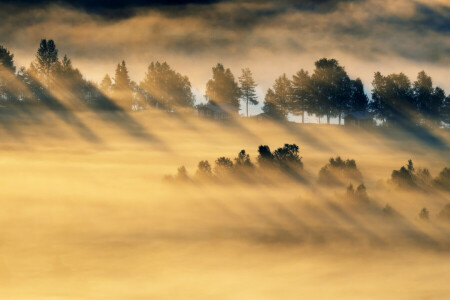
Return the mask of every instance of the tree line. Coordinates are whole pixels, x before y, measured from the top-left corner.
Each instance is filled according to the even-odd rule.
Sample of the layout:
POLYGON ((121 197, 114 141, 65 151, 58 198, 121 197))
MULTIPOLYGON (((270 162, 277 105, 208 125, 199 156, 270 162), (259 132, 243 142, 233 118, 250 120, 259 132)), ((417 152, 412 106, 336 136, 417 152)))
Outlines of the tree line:
MULTIPOLYGON (((266 91, 262 108, 265 115, 276 120, 287 120, 288 115, 298 115, 305 123, 305 114, 321 117, 325 116, 328 125, 331 118, 338 118, 340 123, 343 116, 353 112, 365 112, 371 114, 385 125, 412 120, 420 124, 430 121, 434 125, 450 124, 450 95, 446 95, 443 89, 433 85, 432 78, 423 71, 418 74, 417 78, 413 83, 404 73, 384 75, 377 71, 374 75, 370 99, 366 93, 362 81, 358 78, 352 79, 336 59, 323 58, 315 62, 315 67, 312 74, 302 68, 290 78, 285 73, 275 79, 273 86, 266 91)), ((105 99, 112 99, 123 108, 136 110, 151 107, 172 111, 180 107, 195 107, 195 99, 189 78, 175 71, 165 62, 151 62, 142 81, 138 83, 131 81, 125 60, 117 64, 113 77, 106 74, 99 84, 85 79, 79 70, 73 66, 70 58, 65 55, 60 59, 58 50, 53 40, 43 39, 36 52, 35 59, 28 68, 22 67, 15 69, 14 56, 8 49, 0 45, 0 99, 3 105, 23 103, 32 104, 44 102, 53 95, 62 95, 65 100, 77 106, 101 106, 105 99)), ((219 63, 212 68, 212 78, 206 83, 205 98, 208 103, 214 105, 228 104, 238 112, 242 105, 247 117, 249 106, 259 104, 256 90, 257 84, 249 68, 242 69, 240 76, 236 79, 230 69, 219 63)))

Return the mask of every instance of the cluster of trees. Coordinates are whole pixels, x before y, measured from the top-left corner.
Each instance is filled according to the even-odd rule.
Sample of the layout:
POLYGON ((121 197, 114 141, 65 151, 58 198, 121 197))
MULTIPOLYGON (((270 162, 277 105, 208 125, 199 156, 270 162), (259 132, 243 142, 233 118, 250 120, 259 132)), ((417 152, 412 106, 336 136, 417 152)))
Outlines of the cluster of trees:
MULTIPOLYGON (((366 95, 362 81, 358 78, 352 80, 337 60, 324 58, 315 62, 315 68, 311 74, 302 69, 290 78, 285 74, 279 76, 265 94, 263 108, 265 114, 275 119, 286 120, 289 114, 301 115, 304 123, 306 114, 314 114, 320 117, 325 116, 328 124, 333 117, 339 117, 339 124, 343 115, 350 112, 369 112, 387 124, 414 120, 417 124, 430 120, 439 125, 442 122, 450 124, 450 96, 446 95, 443 89, 433 86, 432 78, 423 71, 418 74, 417 80, 413 82, 403 73, 384 76, 378 72, 373 77, 371 99, 366 95)), ((29 102, 38 102, 44 100, 51 95, 61 95, 75 103, 75 99, 84 104, 94 105, 100 103, 106 97, 110 97, 127 109, 139 109, 149 106, 155 106, 171 111, 177 107, 194 107, 195 99, 189 79, 171 68, 166 62, 151 62, 143 79, 139 84, 131 80, 125 61, 118 64, 113 77, 106 75, 99 85, 84 79, 79 70, 73 67, 70 59, 66 56, 60 59, 54 41, 43 39, 36 53, 36 58, 28 68, 21 67, 17 71, 14 62, 14 55, 0 45, 0 98, 4 103, 29 102)), ((242 74, 236 80, 231 70, 218 63, 212 70, 212 77, 206 84, 205 97, 210 104, 228 104, 236 114, 244 102, 247 117, 248 107, 259 103, 256 92, 257 84, 249 68, 242 69, 242 74)))
POLYGON ((138 84, 130 79, 129 72, 125 60, 118 64, 113 77, 106 75, 99 85, 84 78, 79 70, 73 67, 71 60, 65 55, 61 60, 54 41, 43 39, 40 44, 34 60, 28 68, 22 67, 16 71, 14 64, 14 55, 0 45, 0 100, 5 104, 12 104, 25 103, 32 104, 43 103, 47 104, 56 98, 61 101, 70 103, 74 107, 91 106, 105 108, 105 103, 112 103, 104 100, 110 98, 114 99, 116 104, 126 109, 138 109, 150 104, 169 110, 176 106, 193 106, 195 100, 191 89, 191 85, 188 78, 172 70, 167 63, 153 62, 149 65, 148 70, 143 81, 138 84))
POLYGON ((405 189, 413 189, 427 191, 434 187, 444 190, 450 191, 450 169, 446 167, 441 171, 437 177, 433 178, 427 168, 420 168, 416 169, 413 164, 412 160, 408 160, 408 164, 406 166, 402 166, 399 170, 393 170, 391 175, 390 182, 397 187, 405 189))
POLYGON ((388 123, 407 122, 414 118, 419 124, 428 121, 437 123, 444 122, 450 125, 450 95, 446 96, 444 90, 438 87, 433 87, 432 78, 423 71, 417 75, 417 80, 412 83, 408 77, 403 73, 384 76, 378 72, 375 74, 373 82, 372 99, 370 103, 370 109, 375 113, 377 117, 388 123))
POLYGON ((326 184, 339 185, 346 184, 347 181, 362 182, 362 175, 357 166, 355 160, 351 159, 343 160, 339 155, 335 158, 330 158, 329 163, 322 167, 319 173, 319 182, 326 184))
MULTIPOLYGON (((444 208, 436 215, 436 219, 442 221, 446 221, 446 222, 450 221, 450 203, 449 203, 444 206, 444 208)), ((421 220, 426 221, 430 221, 430 214, 429 210, 425 207, 423 208, 422 208, 418 215, 421 220)))
POLYGON ((369 199, 365 185, 361 183, 361 184, 358 185, 356 189, 353 186, 353 184, 349 184, 347 188, 346 195, 347 199, 359 201, 357 202, 362 203, 366 203, 370 200, 369 199))
POLYGON ((279 119, 286 119, 288 114, 301 115, 304 123, 305 112, 319 116, 325 116, 329 124, 331 117, 338 117, 341 124, 341 118, 345 113, 356 112, 371 112, 376 117, 386 123, 411 122, 421 123, 430 120, 438 124, 442 121, 450 125, 450 96, 446 96, 444 90, 438 87, 433 87, 432 79, 423 71, 418 74, 416 81, 412 83, 404 73, 383 76, 378 71, 374 76, 371 101, 365 93, 363 83, 359 78, 351 79, 337 60, 324 58, 315 62, 315 69, 311 75, 306 71, 302 69, 290 79, 284 74, 277 78, 272 88, 267 91, 263 109, 266 114, 279 119))
POLYGON ((181 166, 175 176, 166 176, 165 179, 169 181, 188 182, 195 180, 213 180, 226 181, 235 177, 251 181, 259 174, 263 174, 266 172, 281 172, 289 176, 293 176, 297 177, 303 168, 302 157, 299 156, 299 147, 294 144, 285 144, 284 146, 277 148, 273 153, 268 145, 260 145, 258 148, 257 164, 255 165, 251 160, 249 155, 245 150, 241 150, 233 160, 227 157, 220 157, 216 159, 213 167, 207 160, 201 160, 198 164, 194 179, 189 176, 185 167, 181 166), (263 170, 263 172, 255 172, 258 170, 263 170))
POLYGON ((368 109, 369 100, 364 91, 363 85, 360 79, 350 79, 344 68, 340 66, 337 60, 324 58, 315 62, 315 69, 311 75, 306 71, 302 69, 299 71, 290 79, 284 74, 277 78, 272 88, 267 91, 264 104, 263 111, 267 114, 276 118, 283 119, 287 118, 288 112, 297 115, 302 114, 302 122, 304 122, 305 112, 319 116, 326 116, 327 123, 330 123, 330 117, 339 117, 339 123, 344 113, 355 111, 364 111, 368 109))

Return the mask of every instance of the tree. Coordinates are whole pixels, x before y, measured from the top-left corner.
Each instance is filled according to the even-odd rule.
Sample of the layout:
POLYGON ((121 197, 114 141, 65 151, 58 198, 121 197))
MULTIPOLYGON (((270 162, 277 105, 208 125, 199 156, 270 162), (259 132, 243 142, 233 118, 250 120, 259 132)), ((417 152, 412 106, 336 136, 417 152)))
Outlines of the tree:
POLYGON ((199 177, 203 178, 207 178, 212 176, 212 170, 211 166, 207 160, 205 160, 199 162, 198 167, 196 174, 199 177))
POLYGON ((107 73, 102 80, 100 84, 100 89, 101 89, 103 93, 108 94, 112 91, 113 85, 112 81, 109 75, 107 73))
POLYGON ((130 85, 131 81, 128 72, 125 61, 123 60, 122 62, 118 64, 115 71, 114 82, 114 88, 117 90, 121 91, 130 89, 130 85))
POLYGON ((419 217, 421 220, 428 221, 429 221, 429 211, 425 208, 424 208, 420 211, 419 215, 419 217))
POLYGON ((213 78, 207 82, 206 91, 206 97, 212 102, 218 104, 226 103, 234 107, 236 112, 240 111, 239 110, 239 99, 241 95, 239 87, 235 80, 233 75, 229 68, 225 69, 222 64, 218 63, 215 67, 212 68, 213 74, 213 78))
POLYGON ((224 157, 220 157, 215 161, 215 165, 214 170, 215 174, 220 177, 224 177, 230 175, 232 171, 233 167, 233 163, 230 158, 224 157))
POLYGON ((284 146, 275 150, 273 154, 274 160, 282 170, 286 171, 290 171, 303 168, 302 157, 299 156, 299 147, 295 144, 285 144, 284 146))
POLYGON ((35 65, 41 80, 44 84, 46 88, 49 88, 54 76, 53 76, 57 71, 59 66, 58 55, 58 51, 53 40, 42 39, 36 55, 36 63, 35 65))
POLYGON ((131 82, 126 65, 125 61, 123 61, 117 65, 115 72, 113 89, 114 91, 114 96, 119 103, 121 103, 121 106, 126 109, 131 109, 133 102, 133 92, 131 86, 131 82))
POLYGON ((357 78, 356 80, 351 80, 351 89, 350 100, 347 107, 346 107, 348 112, 355 111, 367 111, 368 107, 368 98, 364 91, 363 83, 362 83, 361 79, 357 78))
POLYGON ((340 66, 337 60, 324 58, 315 62, 315 70, 311 77, 313 89, 313 94, 316 100, 314 110, 315 113, 319 115, 326 115, 328 124, 330 123, 330 119, 332 116, 341 115, 344 110, 345 112, 346 102, 350 97, 350 79, 343 67, 340 66))
POLYGON ((10 51, 5 48, 1 45, 0 46, 0 70, 8 70, 13 73, 14 73, 16 69, 14 65, 14 54, 11 54, 10 51))
POLYGON ((319 183, 338 185, 345 184, 349 181, 358 182, 362 182, 362 175, 357 166, 355 160, 351 159, 343 160, 339 155, 335 158, 330 158, 329 163, 322 167, 319 173, 319 183))
POLYGON ((440 117, 441 121, 442 121, 448 125, 446 126, 450 126, 450 95, 446 95, 448 96, 443 100, 443 104, 440 111, 440 117))
POLYGON ((429 109, 427 113, 428 118, 434 123, 439 125, 440 122, 443 121, 442 114, 443 108, 445 107, 446 99, 445 91, 439 87, 435 87, 433 91, 430 104, 429 109))
POLYGON ((16 69, 14 65, 14 55, 10 53, 7 49, 0 45, 0 98, 9 98, 10 94, 14 84, 14 74, 16 69))
POLYGON ((421 115, 421 117, 427 119, 436 121, 434 123, 439 122, 440 111, 444 103, 445 97, 445 93, 440 87, 433 88, 432 78, 423 71, 418 73, 417 80, 413 84, 413 93, 414 101, 418 111, 421 115))
POLYGON ((169 110, 176 106, 193 106, 195 100, 191 88, 191 84, 187 76, 184 76, 172 70, 166 62, 161 63, 157 61, 156 63, 152 62, 148 67, 147 71, 143 80, 139 86, 151 99, 153 101, 169 110))
POLYGON ((253 167, 253 163, 251 162, 249 154, 247 154, 245 150, 241 150, 238 155, 234 160, 235 160, 235 166, 239 168, 249 168, 253 167))
POLYGON ((312 88, 312 83, 311 78, 308 73, 302 69, 294 75, 292 81, 292 87, 293 91, 291 109, 294 114, 302 113, 302 123, 304 123, 305 113, 309 109, 314 106, 314 100, 312 88))
POLYGON ((411 113, 416 110, 410 80, 404 73, 395 74, 391 74, 387 76, 383 76, 380 72, 376 72, 372 83, 373 87, 372 94, 372 101, 370 105, 371 110, 376 114, 376 116, 382 119, 389 124, 392 123, 410 121, 411 113))
POLYGON ((249 103, 255 105, 259 104, 258 103, 255 88, 257 85, 254 80, 252 76, 252 74, 249 68, 244 68, 246 69, 242 69, 242 74, 239 78, 241 96, 246 103, 246 115, 248 118, 248 109, 249 103))
POLYGON ((266 95, 263 110, 265 113, 272 117, 285 120, 286 119, 290 109, 292 96, 293 92, 292 85, 291 81, 287 77, 285 73, 276 79, 272 89, 269 89, 266 95))
POLYGON ((264 104, 262 109, 265 114, 275 119, 280 120, 286 120, 286 116, 283 113, 280 108, 276 103, 277 99, 273 90, 269 88, 266 94, 264 104))

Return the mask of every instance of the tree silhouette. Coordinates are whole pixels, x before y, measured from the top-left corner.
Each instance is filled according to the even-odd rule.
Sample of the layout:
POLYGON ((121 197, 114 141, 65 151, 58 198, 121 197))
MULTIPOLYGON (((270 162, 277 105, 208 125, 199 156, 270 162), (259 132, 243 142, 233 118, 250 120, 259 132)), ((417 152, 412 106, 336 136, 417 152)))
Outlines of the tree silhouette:
POLYGON ((425 168, 420 168, 416 170, 413 164, 412 160, 408 160, 408 164, 406 166, 402 166, 399 170, 393 170, 391 177, 391 182, 398 187, 406 189, 418 189, 424 191, 429 190, 433 183, 429 170, 425 168))
POLYGON ((121 91, 130 89, 130 85, 131 81, 128 72, 125 61, 123 59, 122 62, 118 64, 115 71, 114 82, 114 88, 121 91))
POLYGON ((165 62, 161 63, 158 61, 156 62, 151 62, 147 69, 147 71, 143 80, 139 86, 150 97, 150 101, 154 102, 158 107, 161 106, 169 110, 170 110, 178 106, 193 106, 195 100, 191 88, 191 84, 187 76, 184 76, 176 72, 165 62))
POLYGON ((358 169, 355 160, 351 159, 343 160, 339 155, 335 158, 330 158, 329 163, 322 167, 319 173, 319 182, 326 184, 344 184, 348 181, 353 181, 362 182, 362 174, 358 169))
POLYGON ((265 103, 263 109, 264 112, 272 117, 280 119, 286 119, 290 109, 291 105, 292 98, 293 92, 292 85, 291 81, 287 77, 285 73, 276 79, 272 89, 269 89, 266 95, 265 99, 265 103))
POLYGON ((450 126, 450 95, 446 95, 448 96, 443 100, 442 108, 441 106, 440 113, 440 117, 441 121, 442 121, 448 125, 446 126, 450 126))
POLYGON ((11 89, 14 81, 14 74, 16 69, 14 65, 14 55, 10 53, 7 49, 0 45, 0 99, 6 99, 10 98, 12 93, 11 89))
POLYGON ((132 82, 131 82, 126 64, 123 59, 122 62, 118 64, 116 68, 114 77, 113 94, 115 98, 120 104, 124 109, 131 109, 133 100, 132 82))
POLYGON ((280 108, 276 103, 277 99, 273 90, 269 88, 266 94, 264 104, 262 109, 263 111, 266 115, 278 120, 286 120, 286 116, 283 113, 280 108))
POLYGON ((361 79, 357 78, 356 80, 351 80, 350 84, 351 86, 350 100, 346 108, 348 112, 357 111, 367 111, 368 109, 368 98, 364 91, 363 83, 362 83, 361 79))
POLYGON ((248 108, 249 104, 256 105, 258 104, 255 88, 257 85, 254 80, 252 76, 252 74, 249 68, 244 68, 246 69, 242 69, 242 74, 239 78, 241 96, 242 98, 246 103, 246 115, 248 118, 248 108))
POLYGON ((313 94, 311 77, 309 76, 308 72, 302 69, 293 76, 292 83, 292 90, 293 88, 291 109, 292 113, 297 114, 301 113, 302 117, 302 123, 304 123, 305 115, 305 111, 307 111, 314 107, 314 99, 313 94))
POLYGON ((367 202, 370 200, 369 199, 365 185, 363 184, 358 185, 357 189, 356 190, 354 189, 352 184, 349 184, 346 191, 346 195, 348 199, 352 200, 356 200, 360 202, 367 202))
POLYGON ((319 115, 326 115, 328 125, 330 122, 330 118, 337 115, 341 115, 346 108, 346 102, 350 97, 350 79, 342 66, 340 66, 337 60, 324 58, 315 62, 315 70, 311 77, 313 89, 313 94, 317 102, 315 103, 314 112, 319 115))
POLYGON ((233 163, 230 158, 224 157, 220 157, 215 161, 215 165, 214 170, 215 174, 220 177, 225 177, 230 175, 232 171, 233 167, 233 163))
POLYGON ((427 221, 429 221, 429 212, 426 208, 422 208, 422 209, 419 214, 419 218, 422 220, 427 221))
POLYGON ((274 157, 271 151, 269 146, 265 145, 261 145, 258 147, 258 151, 259 155, 257 159, 258 163, 261 167, 264 167, 273 166, 274 161, 274 157))
POLYGON ((14 55, 8 50, 1 45, 0 46, 0 69, 3 70, 8 70, 13 73, 17 70, 16 69, 14 65, 14 55))
POLYGON ((396 74, 391 74, 387 76, 383 76, 380 72, 376 72, 372 83, 373 87, 372 94, 372 101, 370 104, 372 110, 379 118, 384 120, 387 124, 410 121, 411 114, 415 111, 415 103, 410 81, 408 77, 402 73, 396 74))
POLYGON ((434 124, 440 121, 439 117, 440 111, 443 105, 445 98, 445 93, 440 87, 433 88, 432 78, 423 71, 418 73, 417 80, 413 83, 413 87, 414 101, 417 107, 418 112, 421 113, 422 117, 433 121, 434 124))
POLYGON ((299 147, 295 144, 285 144, 284 146, 274 151, 273 155, 275 162, 279 165, 281 169, 288 170, 294 170, 303 168, 302 157, 299 156, 299 147))
POLYGON ((102 80, 100 84, 100 87, 101 91, 108 95, 110 93, 111 93, 113 87, 113 83, 109 75, 107 73, 102 80))
POLYGON ((212 103, 221 104, 225 103, 235 107, 235 111, 238 112, 240 107, 239 100, 241 96, 241 92, 238 85, 233 75, 229 68, 225 69, 222 64, 218 63, 215 67, 212 68, 213 78, 207 82, 206 91, 206 96, 208 100, 214 102, 212 103))
POLYGON ((235 167, 242 168, 251 168, 253 167, 253 163, 251 162, 249 154, 247 154, 245 150, 241 150, 238 155, 234 160, 235 160, 235 167))
POLYGON ((44 84, 46 88, 50 87, 51 83, 54 79, 54 74, 56 73, 59 66, 58 55, 58 51, 55 44, 53 40, 42 39, 36 55, 36 63, 35 65, 41 80, 44 84))
POLYGON ((198 164, 198 168, 196 173, 197 177, 204 178, 208 178, 212 176, 212 170, 211 166, 207 160, 203 160, 205 161, 200 161, 198 164))
POLYGON ((439 188, 441 189, 450 191, 450 168, 445 167, 434 180, 434 185, 439 188))

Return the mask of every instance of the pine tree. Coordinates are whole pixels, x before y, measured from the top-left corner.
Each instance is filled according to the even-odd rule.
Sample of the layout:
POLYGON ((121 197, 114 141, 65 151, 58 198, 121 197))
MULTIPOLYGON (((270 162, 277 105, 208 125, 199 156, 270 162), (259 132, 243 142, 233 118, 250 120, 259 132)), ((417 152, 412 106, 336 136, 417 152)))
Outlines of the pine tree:
POLYGON ((102 80, 100 84, 100 88, 105 94, 109 94, 111 92, 113 85, 112 81, 109 75, 107 73, 102 80))
POLYGON ((13 73, 14 73, 16 69, 14 65, 14 55, 10 53, 10 51, 5 48, 1 45, 0 46, 0 70, 8 70, 13 73))
POLYGON ((254 80, 252 76, 252 74, 249 68, 244 68, 246 69, 242 69, 242 74, 239 78, 241 95, 242 99, 246 102, 246 115, 248 118, 248 109, 249 103, 255 105, 259 104, 258 103, 255 89, 257 85, 254 80))
POLYGON ((36 63, 35 65, 37 69, 41 79, 46 87, 49 88, 52 80, 53 80, 53 76, 57 70, 58 66, 58 51, 53 40, 50 40, 42 39, 39 48, 36 55, 36 63))
POLYGON ((0 45, 0 98, 6 98, 6 99, 10 98, 14 83, 14 78, 15 68, 13 59, 14 55, 10 53, 7 49, 0 45))
POLYGON ((125 91, 130 89, 130 85, 131 81, 128 74, 128 69, 127 69, 125 61, 123 60, 122 62, 118 64, 115 72, 114 81, 114 88, 119 91, 125 91))

